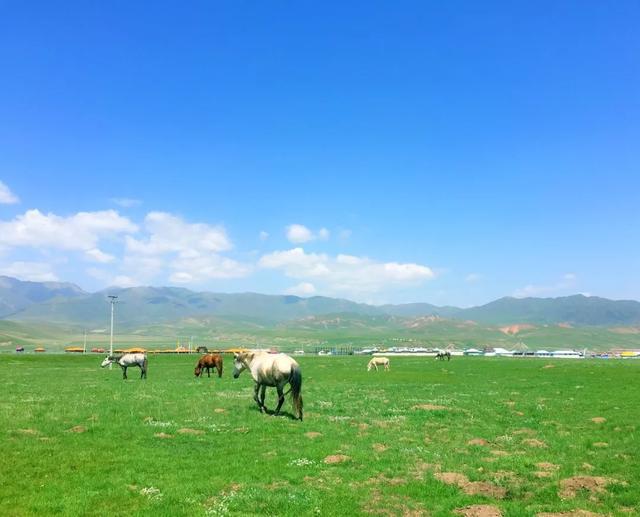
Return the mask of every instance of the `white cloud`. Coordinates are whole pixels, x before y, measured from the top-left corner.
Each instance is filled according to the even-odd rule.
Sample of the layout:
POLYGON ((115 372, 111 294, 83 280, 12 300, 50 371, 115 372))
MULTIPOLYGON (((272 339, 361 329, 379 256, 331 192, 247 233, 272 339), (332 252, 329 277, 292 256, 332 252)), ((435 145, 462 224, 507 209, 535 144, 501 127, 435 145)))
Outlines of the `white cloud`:
POLYGON ((86 273, 90 276, 99 280, 107 286, 126 287, 133 287, 142 285, 144 283, 127 275, 115 275, 110 271, 93 267, 86 269, 86 273))
POLYGON ((293 286, 286 290, 286 293, 298 296, 310 296, 316 293, 315 287, 312 283, 306 282, 302 282, 294 286, 293 286))
POLYGON ((7 250, 24 247, 34 248, 43 253, 48 253, 52 250, 59 250, 84 252, 84 259, 105 263, 115 258, 99 249, 98 244, 103 239, 110 239, 125 233, 137 231, 137 226, 114 210, 90 212, 79 212, 73 215, 65 217, 51 213, 45 214, 36 209, 31 209, 9 221, 0 221, 0 249, 7 250))
POLYGON ((58 281, 58 278, 52 270, 50 264, 38 262, 17 261, 0 268, 0 275, 4 275, 14 277, 22 280, 43 282, 44 281, 58 281))
POLYGON ((170 277, 171 281, 177 283, 191 283, 217 279, 227 279, 245 277, 251 272, 251 267, 236 261, 232 259, 213 254, 183 258, 179 258, 173 261, 170 265, 174 272, 170 277))
POLYGON ((176 252, 188 254, 193 251, 204 252, 218 252, 230 250, 232 246, 224 228, 220 226, 213 226, 202 223, 188 223, 178 216, 163 212, 150 212, 145 218, 145 228, 149 235, 147 239, 136 239, 132 237, 127 237, 127 250, 132 253, 153 255, 176 252))
POLYGON ((0 181, 0 204, 15 204, 20 202, 19 198, 11 191, 7 185, 0 181))
POLYGON ((292 224, 286 228, 286 234, 287 238, 290 242, 297 243, 304 243, 313 240, 314 238, 313 232, 310 229, 303 225, 297 224, 292 224))
POLYGON ((85 256, 91 260, 101 263, 107 263, 111 262, 115 260, 114 256, 106 253, 96 248, 94 248, 89 250, 85 251, 85 256))
POLYGON ((261 241, 266 241, 269 237, 269 233, 265 231, 261 231, 259 234, 259 237, 261 241))
POLYGON ((134 272, 136 278, 149 279, 166 272, 170 282, 182 284, 198 283, 209 280, 237 278, 246 276, 252 271, 250 266, 221 255, 222 252, 230 250, 233 246, 223 226, 214 226, 202 223, 188 223, 181 218, 172 214, 161 212, 151 212, 146 216, 144 226, 145 235, 140 240, 127 235, 126 242, 125 270, 134 272))
POLYGON ((339 255, 334 258, 325 254, 307 253, 300 247, 288 250, 275 252, 261 256, 259 266, 266 269, 280 269, 288 277, 307 281, 314 280, 314 289, 319 284, 322 289, 331 294, 340 294, 356 297, 389 289, 414 286, 434 277, 434 273, 430 267, 412 263, 377 262, 368 258, 348 255, 339 255))
POLYGON ((110 285, 124 288, 140 286, 142 284, 131 277, 124 275, 117 275, 110 284, 110 285))
POLYGON ((131 198, 121 197, 119 198, 111 198, 110 201, 115 204, 121 207, 126 208, 130 208, 139 206, 142 204, 142 200, 131 198))
POLYGON ((518 289, 512 295, 517 298, 534 297, 546 295, 556 295, 568 290, 574 289, 576 285, 577 277, 574 273, 565 273, 559 281, 552 285, 536 285, 530 284, 525 286, 524 288, 518 289))
POLYGON ((300 224, 292 224, 286 227, 286 236, 289 241, 295 244, 301 244, 315 240, 328 240, 330 237, 330 231, 326 228, 322 228, 316 233, 305 226, 300 224))

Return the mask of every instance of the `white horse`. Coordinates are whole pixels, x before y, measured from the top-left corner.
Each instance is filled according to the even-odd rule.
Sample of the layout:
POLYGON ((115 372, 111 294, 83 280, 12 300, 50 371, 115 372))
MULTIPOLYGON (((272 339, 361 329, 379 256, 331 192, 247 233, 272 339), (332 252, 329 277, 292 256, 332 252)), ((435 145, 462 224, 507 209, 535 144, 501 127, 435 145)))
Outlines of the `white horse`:
POLYGON ((388 358, 384 357, 373 357, 369 362, 367 366, 367 371, 370 371, 373 367, 378 372, 378 366, 383 366, 385 371, 389 370, 390 366, 390 362, 388 358))
POLYGON ((141 370, 141 379, 147 377, 147 372, 148 362, 146 354, 142 353, 129 353, 119 356, 107 356, 101 364, 101 367, 105 367, 112 363, 117 364, 123 369, 123 379, 127 379, 127 368, 130 366, 138 366, 141 370))
POLYGON ((234 354, 234 368, 233 377, 238 378, 241 372, 248 368, 255 383, 254 392, 254 399, 263 413, 267 411, 264 401, 267 387, 275 387, 278 395, 278 405, 273 415, 278 415, 285 399, 284 386, 289 382, 292 395, 293 408, 298 418, 302 421, 303 417, 303 403, 301 395, 301 389, 302 379, 300 367, 294 359, 284 354, 270 354, 266 352, 242 352, 234 354))

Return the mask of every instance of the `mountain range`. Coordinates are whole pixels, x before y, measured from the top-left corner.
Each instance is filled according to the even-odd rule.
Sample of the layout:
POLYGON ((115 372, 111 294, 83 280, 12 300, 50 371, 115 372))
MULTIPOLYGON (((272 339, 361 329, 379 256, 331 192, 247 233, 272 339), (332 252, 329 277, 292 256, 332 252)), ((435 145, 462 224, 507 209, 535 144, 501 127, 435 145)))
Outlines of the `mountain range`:
POLYGON ((542 325, 561 324, 575 326, 631 326, 640 324, 640 302, 631 300, 616 301, 598 297, 578 295, 554 298, 522 298, 504 297, 484 305, 468 308, 444 307, 423 303, 375 306, 341 299, 318 296, 306 298, 288 295, 268 295, 253 293, 222 293, 198 292, 176 287, 147 287, 111 288, 91 294, 71 283, 51 282, 30 282, 0 275, 0 319, 23 322, 44 322, 58 324, 105 327, 109 318, 108 294, 118 296, 117 315, 118 327, 129 329, 190 319, 216 318, 262 325, 277 325, 287 322, 323 316, 349 315, 359 317, 374 317, 379 323, 391 318, 402 319, 430 317, 474 322, 492 325, 531 324, 542 325))

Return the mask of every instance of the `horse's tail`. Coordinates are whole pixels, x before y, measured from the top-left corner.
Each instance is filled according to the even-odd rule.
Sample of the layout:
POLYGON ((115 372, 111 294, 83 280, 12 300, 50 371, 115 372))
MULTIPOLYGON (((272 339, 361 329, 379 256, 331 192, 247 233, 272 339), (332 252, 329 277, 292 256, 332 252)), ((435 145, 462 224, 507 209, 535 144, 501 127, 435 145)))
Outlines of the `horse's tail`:
POLYGON ((300 368, 298 365, 294 365, 292 368, 289 379, 289 382, 291 387, 293 407, 295 412, 300 420, 303 421, 303 402, 301 394, 302 381, 302 377, 300 368))
POLYGON ((144 356, 143 365, 143 373, 145 378, 147 377, 148 361, 148 359, 146 355, 144 356))
POLYGON ((221 378, 223 373, 223 359, 220 355, 219 357, 219 361, 217 363, 217 367, 219 378, 221 378))

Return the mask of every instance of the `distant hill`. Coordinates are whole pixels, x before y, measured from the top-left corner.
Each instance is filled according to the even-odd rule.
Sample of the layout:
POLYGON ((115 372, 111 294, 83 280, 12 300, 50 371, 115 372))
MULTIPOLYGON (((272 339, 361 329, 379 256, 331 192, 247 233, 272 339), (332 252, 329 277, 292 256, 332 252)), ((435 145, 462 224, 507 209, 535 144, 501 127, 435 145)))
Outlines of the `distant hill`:
POLYGON ((23 281, 10 277, 4 276, 0 276, 0 319, 9 316, 25 309, 35 304, 46 302, 55 298, 66 299, 70 299, 87 294, 81 288, 76 285, 71 283, 51 282, 37 282, 23 281))
POLYGON ((112 294, 118 296, 117 321, 119 326, 128 328, 156 323, 171 322, 193 317, 216 316, 253 319, 264 324, 271 324, 316 315, 335 313, 348 313, 368 315, 385 314, 378 308, 345 300, 322 297, 301 298, 296 296, 267 295, 251 293, 228 294, 191 291, 183 288, 165 287, 135 287, 131 288, 115 288, 91 294, 52 299, 26 307, 20 312, 12 314, 11 319, 21 321, 30 320, 69 324, 78 323, 94 326, 105 326, 109 319, 107 295, 112 294))
POLYGON ((415 317, 431 315, 447 318, 455 318, 464 310, 459 308, 450 306, 437 306, 426 303, 408 303, 410 304, 390 305, 390 304, 379 306, 379 308, 385 313, 391 315, 405 317, 415 317))
POLYGON ((617 301, 596 297, 588 297, 580 295, 552 298, 517 298, 507 297, 496 300, 485 305, 462 310, 456 315, 458 317, 483 323, 499 324, 522 323, 547 324, 555 324, 566 323, 578 326, 601 326, 634 325, 640 323, 640 302, 628 300, 617 301))
POLYGON ((8 277, 0 277, 0 319, 39 322, 95 328, 107 328, 109 321, 108 294, 118 295, 117 325, 124 330, 195 319, 201 321, 211 318, 248 323, 259 326, 276 326, 289 321, 293 327, 325 327, 334 325, 343 328, 371 325, 378 327, 429 328, 433 317, 461 322, 470 321, 491 325, 510 325, 517 324, 591 326, 640 326, 640 301, 615 301, 602 298, 578 295, 558 298, 503 298, 481 306, 464 309, 449 306, 441 307, 425 303, 374 306, 341 299, 317 296, 308 298, 284 295, 268 295, 253 293, 222 293, 198 292, 176 287, 148 287, 112 288, 89 294, 73 284, 48 282, 24 282, 8 277))

